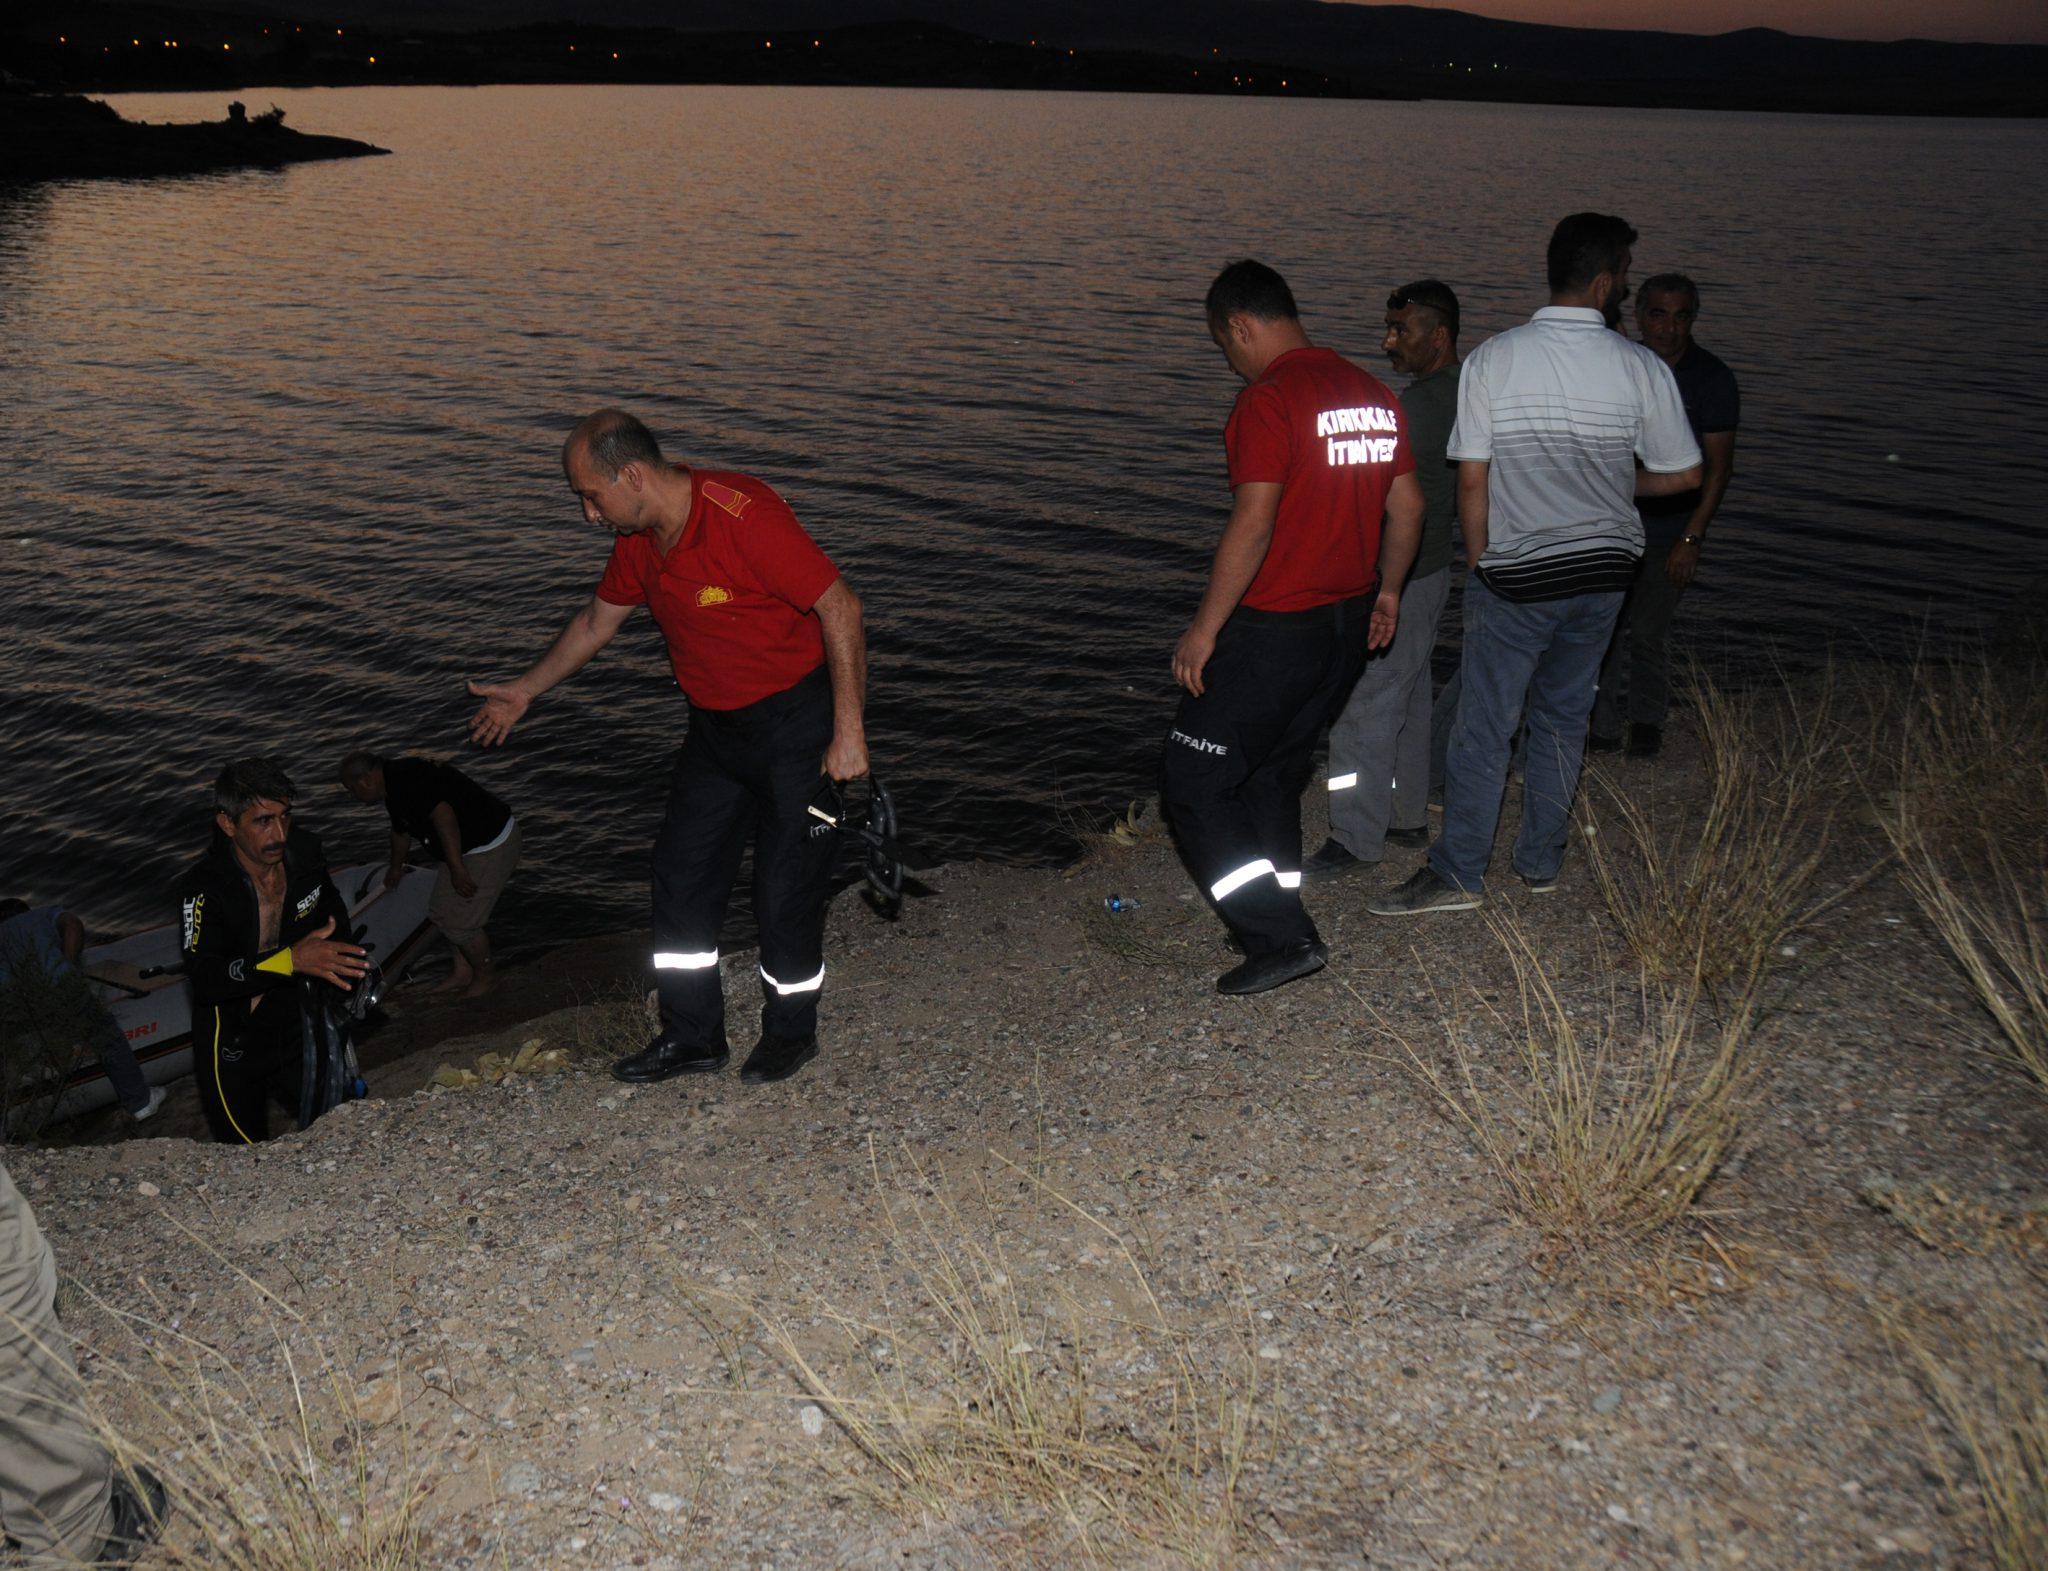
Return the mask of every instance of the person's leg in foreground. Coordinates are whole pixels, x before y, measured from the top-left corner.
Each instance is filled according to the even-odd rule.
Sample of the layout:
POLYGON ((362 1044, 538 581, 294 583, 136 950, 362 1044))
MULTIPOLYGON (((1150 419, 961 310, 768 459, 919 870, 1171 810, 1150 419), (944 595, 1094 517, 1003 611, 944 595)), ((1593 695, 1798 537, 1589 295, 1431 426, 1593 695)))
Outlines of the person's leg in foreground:
POLYGON ((53 1257, 28 1204, 0 1165, 0 1528, 19 1545, 29 1566, 46 1567, 125 1563, 158 1535, 165 1512, 164 1488, 152 1473, 138 1468, 133 1479, 117 1475, 110 1456, 87 1428, 80 1407, 82 1391, 54 1309, 56 1278, 53 1257))

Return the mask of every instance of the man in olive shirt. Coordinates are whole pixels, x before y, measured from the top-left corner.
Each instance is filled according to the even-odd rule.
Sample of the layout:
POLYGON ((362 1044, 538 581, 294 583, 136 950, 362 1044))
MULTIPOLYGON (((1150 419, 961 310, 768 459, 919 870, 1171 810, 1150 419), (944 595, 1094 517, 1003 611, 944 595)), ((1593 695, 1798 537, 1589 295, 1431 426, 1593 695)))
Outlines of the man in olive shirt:
POLYGON ((1400 288, 1388 298, 1383 349, 1394 369, 1413 378, 1400 397, 1425 504, 1421 544, 1402 596, 1399 623, 1391 645, 1373 655, 1330 732, 1329 775, 1331 838, 1302 863, 1305 877, 1326 877, 1379 863, 1388 844, 1418 850, 1430 844, 1426 816, 1431 734, 1430 659, 1448 592, 1455 519, 1455 472, 1446 462, 1446 449, 1457 411, 1459 305, 1453 290, 1437 280, 1426 280, 1400 288))
POLYGON ((1693 341, 1692 331, 1699 309, 1698 287, 1684 274, 1670 273, 1650 277, 1639 289, 1635 310, 1639 339, 1673 369, 1689 424, 1704 456, 1702 486, 1673 496, 1638 499, 1646 545, 1601 673, 1588 748, 1599 753, 1625 749, 1633 757, 1654 757, 1660 751, 1670 692, 1670 638, 1678 603, 1696 573, 1705 536, 1732 479, 1740 403, 1737 381, 1726 363, 1693 341))
POLYGON ((428 904, 428 917, 453 947, 456 958, 450 976, 435 989, 477 999, 490 991, 494 981, 493 957, 485 925, 520 858, 520 829, 506 804, 452 765, 417 757, 390 757, 359 750, 344 757, 337 772, 341 785, 361 803, 384 803, 391 823, 391 859, 384 886, 399 882, 413 840, 425 844, 442 862, 428 904))

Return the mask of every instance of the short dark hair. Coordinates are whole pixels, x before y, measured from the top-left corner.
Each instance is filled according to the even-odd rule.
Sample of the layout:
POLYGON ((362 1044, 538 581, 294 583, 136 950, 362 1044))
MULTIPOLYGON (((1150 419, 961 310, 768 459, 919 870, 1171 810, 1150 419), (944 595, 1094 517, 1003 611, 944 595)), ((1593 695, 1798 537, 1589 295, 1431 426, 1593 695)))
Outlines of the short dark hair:
POLYGON ((1460 332, 1460 308, 1456 294, 1449 286, 1436 279, 1426 279, 1402 286, 1388 297, 1387 310, 1397 311, 1411 305, 1432 313, 1436 320, 1447 329, 1454 345, 1460 332))
POLYGON ((1255 260, 1247 259, 1231 263, 1221 271, 1208 290, 1205 303, 1207 318, 1211 326, 1220 327, 1233 316, 1242 314, 1265 320, 1298 320, 1299 313, 1294 296, 1284 279, 1273 269, 1255 260))
POLYGON ((1586 289, 1600 273, 1618 270, 1623 256, 1638 240, 1638 232, 1620 217, 1592 212, 1571 213, 1557 224, 1547 245, 1547 280, 1553 294, 1586 289))
POLYGON ((663 461, 659 444, 646 425, 635 417, 621 410, 608 408, 596 411, 579 422, 564 443, 564 457, 580 443, 591 461, 608 479, 615 479, 626 464, 635 462, 657 466, 663 461))
POLYGON ((1637 286, 1636 293, 1638 304, 1647 296, 1653 293, 1682 293, 1686 298, 1690 308, 1696 315, 1699 309, 1700 299, 1698 287, 1689 276, 1676 272, 1666 272, 1654 275, 1637 286))
POLYGON ((238 759, 228 764, 214 780, 213 794, 216 811, 234 820, 259 800, 274 800, 288 805, 295 799, 296 789, 281 761, 273 757, 257 756, 238 759))
POLYGON ((30 911, 30 907, 26 901, 15 897, 0 898, 0 921, 6 921, 30 911))
POLYGON ((352 788, 372 771, 383 767, 385 761, 383 757, 367 749, 356 749, 344 756, 337 767, 337 780, 345 788, 352 788))

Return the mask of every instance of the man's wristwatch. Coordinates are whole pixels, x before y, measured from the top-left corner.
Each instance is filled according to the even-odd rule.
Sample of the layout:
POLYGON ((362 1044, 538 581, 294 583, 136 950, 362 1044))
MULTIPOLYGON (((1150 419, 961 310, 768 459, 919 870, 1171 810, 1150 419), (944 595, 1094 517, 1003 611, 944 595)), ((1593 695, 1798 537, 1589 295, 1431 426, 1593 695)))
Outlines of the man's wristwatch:
POLYGON ((1679 544, 1697 546, 1703 543, 1703 536, 1698 534, 1685 534, 1680 537, 1679 544))

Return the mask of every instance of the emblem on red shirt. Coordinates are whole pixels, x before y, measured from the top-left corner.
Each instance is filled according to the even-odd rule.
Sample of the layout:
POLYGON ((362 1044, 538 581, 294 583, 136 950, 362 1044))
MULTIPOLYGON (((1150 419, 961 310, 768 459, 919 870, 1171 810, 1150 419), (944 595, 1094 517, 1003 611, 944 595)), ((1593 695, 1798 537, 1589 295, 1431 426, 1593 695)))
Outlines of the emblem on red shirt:
POLYGON ((708 585, 700 589, 696 597, 696 604, 700 607, 707 607, 727 603, 733 599, 731 592, 721 587, 708 585))
POLYGON ((755 499, 749 495, 730 487, 711 481, 702 481, 701 486, 705 499, 737 518, 743 516, 755 499))

